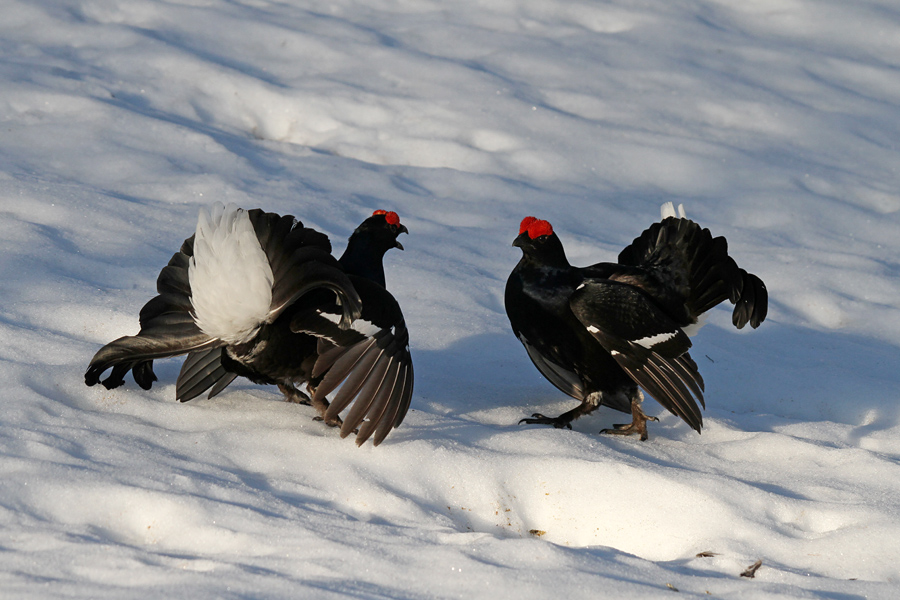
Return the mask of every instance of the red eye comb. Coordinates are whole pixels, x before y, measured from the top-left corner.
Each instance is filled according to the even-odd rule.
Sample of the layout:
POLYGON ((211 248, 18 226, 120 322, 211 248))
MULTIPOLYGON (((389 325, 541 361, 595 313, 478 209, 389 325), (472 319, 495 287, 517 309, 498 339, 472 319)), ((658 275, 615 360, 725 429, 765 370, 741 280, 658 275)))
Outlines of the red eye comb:
POLYGON ((373 216, 378 215, 384 215, 386 222, 390 225, 397 225, 400 223, 400 219, 397 213, 392 211, 377 210, 373 212, 373 216))
POLYGON ((528 229, 538 218, 531 216, 526 216, 521 222, 520 227, 519 234, 525 233, 528 229))
POLYGON ((553 229, 550 223, 544 220, 536 220, 528 227, 528 234, 531 239, 535 239, 542 236, 553 234, 553 229))
POLYGON ((532 216, 528 216, 523 219, 520 225, 520 235, 527 231, 530 239, 532 240, 545 235, 550 235, 553 233, 553 229, 550 223, 544 220, 540 220, 532 216))

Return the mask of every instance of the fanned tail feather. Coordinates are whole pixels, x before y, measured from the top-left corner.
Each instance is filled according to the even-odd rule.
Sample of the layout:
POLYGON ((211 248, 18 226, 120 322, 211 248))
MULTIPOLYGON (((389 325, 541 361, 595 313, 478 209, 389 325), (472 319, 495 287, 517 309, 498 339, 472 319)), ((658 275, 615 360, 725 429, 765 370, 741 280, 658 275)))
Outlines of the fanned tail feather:
POLYGON ((326 235, 306 227, 291 215, 282 216, 253 208, 247 214, 256 234, 259 246, 273 274, 270 305, 263 321, 271 323, 289 306, 305 295, 317 289, 326 289, 335 294, 342 311, 340 327, 345 329, 360 316, 362 310, 361 301, 352 283, 343 271, 338 261, 331 253, 331 244, 326 235))
POLYGON ((193 247, 193 236, 183 243, 180 251, 174 254, 157 279, 157 290, 160 294, 153 298, 142 307, 139 318, 141 329, 137 336, 128 336, 117 339, 100 349, 93 358, 85 374, 85 383, 90 386, 101 383, 110 390, 124 383, 124 377, 130 369, 136 382, 142 389, 150 389, 153 382, 157 380, 152 368, 152 360, 176 356, 212 345, 215 341, 198 328, 191 314, 190 287, 188 273, 189 257, 193 247), (104 381, 100 379, 104 371, 112 368, 110 375, 104 381))
POLYGON ((90 386, 101 383, 110 390, 124 383, 124 375, 132 368, 135 381, 143 388, 147 390, 156 378, 152 371, 151 360, 176 356, 207 347, 217 342, 198 330, 192 321, 180 325, 170 323, 158 328, 143 329, 139 335, 122 337, 109 343, 98 351, 92 359, 85 375, 85 383, 90 386), (108 367, 113 369, 109 377, 101 381, 100 376, 108 367))
POLYGON ((767 315, 768 296, 766 286, 760 278, 739 268, 742 284, 737 294, 732 293, 731 300, 735 305, 732 321, 739 330, 749 323, 752 328, 756 328, 763 322, 767 315))
POLYGON ((653 224, 619 254, 618 264, 640 267, 665 276, 665 285, 674 287, 685 298, 686 320, 693 323, 700 315, 727 299, 735 305, 732 321, 739 330, 748 323, 755 329, 763 322, 767 314, 768 296, 765 285, 760 278, 740 268, 728 254, 728 244, 724 237, 713 237, 709 230, 684 217, 683 205, 679 205, 677 213, 672 203, 665 203, 661 209, 662 221, 653 224))

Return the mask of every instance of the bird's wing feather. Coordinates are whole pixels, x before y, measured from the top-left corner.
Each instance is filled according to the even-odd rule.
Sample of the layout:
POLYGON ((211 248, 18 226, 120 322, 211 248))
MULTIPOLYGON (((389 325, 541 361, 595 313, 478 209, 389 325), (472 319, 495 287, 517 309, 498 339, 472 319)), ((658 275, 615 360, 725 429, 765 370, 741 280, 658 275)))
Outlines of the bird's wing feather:
POLYGON ((697 370, 696 365, 687 353, 691 345, 689 338, 676 323, 659 309, 641 289, 614 281, 588 279, 571 296, 570 304, 572 311, 593 337, 609 352, 628 375, 667 409, 683 419, 695 430, 700 431, 702 420, 697 401, 703 404, 703 381, 697 370))
POLYGON ((522 333, 518 333, 519 338, 536 368, 555 386, 562 391, 572 397, 581 400, 584 396, 584 388, 580 377, 574 372, 565 368, 542 354, 522 333))
POLYGON ((337 308, 307 310, 295 316, 291 323, 292 331, 319 337, 317 360, 312 373, 313 379, 321 378, 315 386, 313 402, 325 401, 328 395, 336 390, 325 416, 327 420, 335 418, 349 406, 349 410, 343 420, 341 435, 345 437, 358 428, 356 441, 359 446, 374 434, 373 441, 377 446, 392 429, 401 423, 408 409, 413 389, 413 370, 406 325, 396 300, 380 285, 366 279, 350 276, 362 299, 362 314, 348 329, 339 328, 337 308))

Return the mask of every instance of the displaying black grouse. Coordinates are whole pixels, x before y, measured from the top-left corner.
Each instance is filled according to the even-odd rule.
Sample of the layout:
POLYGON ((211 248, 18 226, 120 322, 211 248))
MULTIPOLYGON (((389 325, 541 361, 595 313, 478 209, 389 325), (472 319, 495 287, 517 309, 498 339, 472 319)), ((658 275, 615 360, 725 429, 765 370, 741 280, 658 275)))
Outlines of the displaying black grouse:
POLYGON ((560 241, 548 222, 526 216, 512 245, 520 247, 524 254, 506 282, 505 305, 513 330, 538 370, 562 391, 580 401, 579 406, 554 418, 536 414, 519 422, 571 428, 571 421, 604 405, 632 415, 632 422, 602 432, 639 436, 647 440, 647 420, 655 420, 642 412, 640 387, 699 433, 703 422, 697 400, 705 407, 703 397, 704 383, 688 351, 692 345, 685 330, 697 325, 699 316, 726 299, 735 304, 732 322, 739 329, 748 323, 755 329, 766 318, 768 293, 762 280, 740 268, 727 253, 727 242, 684 216, 683 206, 677 216, 671 202, 663 205, 661 222, 653 224, 620 253, 617 263, 600 263, 584 268, 570 266, 560 241))
POLYGON ((413 372, 406 326, 399 305, 386 289, 382 258, 390 248, 404 249, 397 239, 400 233, 408 233, 395 212, 377 211, 354 231, 340 260, 333 258, 328 236, 305 226, 293 217, 217 204, 209 211, 201 209, 195 234, 186 240, 159 275, 156 296, 140 310, 140 333, 110 342, 94 355, 84 379, 89 386, 100 382, 110 390, 122 384, 129 369, 139 386, 148 390, 157 378, 151 365, 154 359, 188 354, 176 382, 176 398, 184 403, 208 390, 211 399, 240 375, 256 383, 277 385, 289 401, 312 405, 327 425, 340 426, 342 438, 355 431, 358 446, 372 436, 376 446, 401 423, 409 407, 413 389, 413 372), (294 387, 305 381, 309 396, 294 387), (340 386, 330 403, 325 397, 340 386), (110 367, 112 373, 101 382, 100 377, 110 367), (353 403, 343 420, 338 415, 353 403))

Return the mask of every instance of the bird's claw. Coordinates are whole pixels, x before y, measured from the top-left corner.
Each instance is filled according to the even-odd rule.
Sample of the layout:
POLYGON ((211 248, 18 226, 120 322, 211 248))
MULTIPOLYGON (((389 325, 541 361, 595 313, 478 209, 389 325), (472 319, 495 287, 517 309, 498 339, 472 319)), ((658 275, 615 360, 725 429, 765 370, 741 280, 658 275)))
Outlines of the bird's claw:
POLYGON ((518 424, 532 424, 551 425, 556 428, 563 428, 572 429, 570 421, 565 421, 557 417, 548 417, 539 413, 533 413, 531 418, 524 418, 519 421, 518 424))

